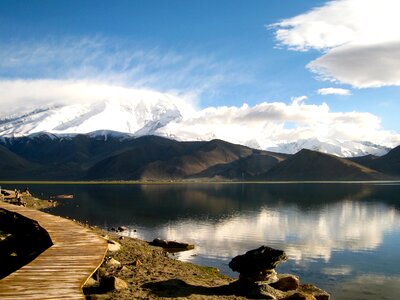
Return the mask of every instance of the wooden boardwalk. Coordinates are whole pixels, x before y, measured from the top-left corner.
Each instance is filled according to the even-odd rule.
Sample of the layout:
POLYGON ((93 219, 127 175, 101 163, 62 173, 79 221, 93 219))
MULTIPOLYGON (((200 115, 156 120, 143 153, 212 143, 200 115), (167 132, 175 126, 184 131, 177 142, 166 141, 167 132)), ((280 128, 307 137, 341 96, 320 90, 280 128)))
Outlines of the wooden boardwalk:
POLYGON ((31 262, 15 272, 0 280, 0 299, 84 299, 82 287, 88 279, 103 261, 107 248, 107 241, 95 234, 89 229, 79 225, 72 221, 36 210, 26 208, 8 204, 0 201, 0 208, 20 214, 26 217, 37 221, 50 235, 53 245, 31 262))

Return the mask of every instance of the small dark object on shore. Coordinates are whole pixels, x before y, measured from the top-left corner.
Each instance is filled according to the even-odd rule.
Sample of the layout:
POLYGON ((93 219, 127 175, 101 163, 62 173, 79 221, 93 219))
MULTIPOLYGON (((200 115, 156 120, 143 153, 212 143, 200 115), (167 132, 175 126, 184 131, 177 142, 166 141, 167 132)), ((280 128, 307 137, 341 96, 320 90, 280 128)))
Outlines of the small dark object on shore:
POLYGON ((155 246, 161 247, 168 251, 169 252, 177 252, 181 251, 190 250, 194 249, 194 245, 192 244, 181 242, 173 241, 169 241, 157 238, 148 244, 155 246))
POLYGON ((117 229, 118 232, 122 232, 128 230, 128 228, 124 226, 119 226, 117 229))

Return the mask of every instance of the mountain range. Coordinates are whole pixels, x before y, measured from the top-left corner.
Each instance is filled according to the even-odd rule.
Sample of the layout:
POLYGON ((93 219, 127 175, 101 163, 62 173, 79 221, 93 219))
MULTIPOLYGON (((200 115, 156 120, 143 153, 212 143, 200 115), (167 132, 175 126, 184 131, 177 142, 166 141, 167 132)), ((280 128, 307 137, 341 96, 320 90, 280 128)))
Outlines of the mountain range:
POLYGON ((400 177, 400 146, 393 149, 383 156, 370 155, 356 158, 344 158, 316 151, 303 149, 293 155, 261 150, 220 140, 202 141, 180 141, 152 135, 138 137, 128 134, 110 131, 98 131, 87 134, 55 134, 43 132, 21 137, 0 137, 0 179, 5 180, 138 180, 147 181, 160 180, 164 181, 175 180, 329 180, 378 180, 395 179, 400 177))
POLYGON ((137 137, 148 135, 157 135, 181 141, 201 141, 219 138, 231 142, 258 149, 281 153, 294 154, 303 149, 307 149, 344 157, 364 156, 369 154, 381 156, 387 153, 391 148, 366 141, 340 141, 333 139, 321 139, 315 138, 301 139, 294 142, 288 141, 266 141, 264 137, 250 138, 246 135, 219 136, 206 126, 190 130, 181 126, 184 118, 189 124, 193 114, 187 106, 171 96, 154 92, 143 92, 130 101, 121 99, 105 100, 94 103, 78 103, 66 105, 56 105, 26 112, 21 112, 3 116, 0 120, 0 136, 7 137, 20 137, 42 132, 47 132, 59 135, 82 134, 102 130, 122 132, 137 137))

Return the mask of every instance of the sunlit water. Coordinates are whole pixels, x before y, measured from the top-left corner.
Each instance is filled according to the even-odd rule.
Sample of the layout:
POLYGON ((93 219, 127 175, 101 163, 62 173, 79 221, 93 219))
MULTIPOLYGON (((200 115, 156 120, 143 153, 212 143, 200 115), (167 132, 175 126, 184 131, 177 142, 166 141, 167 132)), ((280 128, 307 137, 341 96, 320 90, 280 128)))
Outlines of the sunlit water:
POLYGON ((130 229, 124 234, 141 239, 151 240, 157 237, 196 244, 195 250, 184 252, 176 256, 181 260, 217 267, 224 273, 234 277, 238 275, 230 271, 228 264, 231 258, 261 245, 266 245, 285 250, 290 260, 277 268, 280 273, 289 272, 300 276, 302 282, 314 283, 332 294, 334 299, 398 299, 400 292, 400 184, 361 184, 231 184, 145 185, 33 185, 29 187, 37 196, 45 198, 58 194, 75 194, 75 199, 61 200, 61 205, 49 211, 54 214, 66 216, 108 229, 122 225, 130 229))

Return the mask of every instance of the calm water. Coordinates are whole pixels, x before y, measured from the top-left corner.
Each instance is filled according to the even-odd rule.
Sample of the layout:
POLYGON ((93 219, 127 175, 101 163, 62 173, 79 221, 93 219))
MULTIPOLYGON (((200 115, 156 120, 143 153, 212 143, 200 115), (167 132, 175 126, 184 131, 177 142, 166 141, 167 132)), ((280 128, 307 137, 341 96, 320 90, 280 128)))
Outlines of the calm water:
POLYGON ((36 196, 47 198, 51 195, 69 193, 76 195, 73 200, 61 200, 62 205, 50 210, 53 214, 71 217, 106 229, 123 225, 129 228, 127 235, 147 240, 157 237, 194 243, 195 250, 178 254, 179 259, 205 265, 214 266, 230 276, 238 276, 229 270, 228 263, 232 257, 254 248, 265 245, 285 250, 289 257, 289 261, 280 265, 278 272, 289 272, 299 275, 303 283, 311 282, 329 291, 335 299, 400 299, 400 184, 249 184, 147 185, 34 185, 29 187, 36 196))

